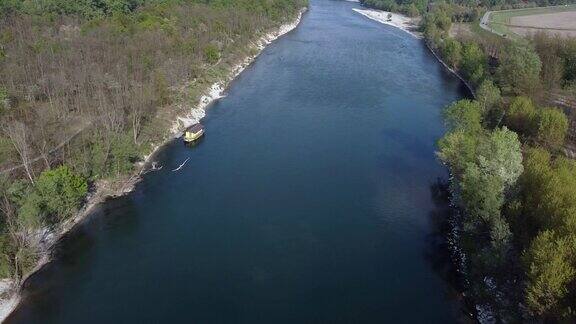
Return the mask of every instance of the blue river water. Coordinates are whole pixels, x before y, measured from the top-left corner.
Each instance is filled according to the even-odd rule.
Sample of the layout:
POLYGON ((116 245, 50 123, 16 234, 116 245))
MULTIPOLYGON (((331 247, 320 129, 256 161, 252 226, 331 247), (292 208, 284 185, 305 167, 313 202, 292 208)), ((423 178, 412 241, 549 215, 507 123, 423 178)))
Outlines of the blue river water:
POLYGON ((460 321, 460 306, 441 268, 442 251, 434 219, 440 211, 432 195, 436 181, 448 175, 435 157, 435 143, 444 131, 440 113, 443 106, 467 95, 461 82, 443 69, 420 40, 400 30, 371 21, 351 10, 360 5, 345 1, 313 0, 299 27, 266 48, 261 55, 229 88, 226 96, 211 106, 204 121, 207 133, 201 142, 191 149, 178 140, 164 147, 155 159, 164 169, 148 174, 132 194, 104 203, 90 218, 56 247, 55 261, 31 278, 25 288, 23 301, 7 323, 448 323, 460 321), (189 157, 188 163, 178 172, 171 171, 189 157))

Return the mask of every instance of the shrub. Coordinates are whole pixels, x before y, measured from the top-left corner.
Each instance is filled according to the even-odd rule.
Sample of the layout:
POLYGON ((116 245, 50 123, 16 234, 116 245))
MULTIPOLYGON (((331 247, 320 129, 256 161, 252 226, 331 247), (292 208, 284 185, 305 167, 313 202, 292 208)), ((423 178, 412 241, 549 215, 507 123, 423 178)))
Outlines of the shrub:
POLYGON ((220 53, 218 47, 212 44, 208 44, 204 49, 204 57, 206 61, 210 64, 214 64, 217 63, 220 58, 220 53))
POLYGON ((51 216, 56 216, 60 218, 65 218, 72 215, 77 210, 86 194, 87 194, 88 186, 86 179, 74 173, 66 166, 61 166, 55 169, 45 171, 41 174, 36 183, 36 191, 39 197, 35 199, 40 206, 51 216))

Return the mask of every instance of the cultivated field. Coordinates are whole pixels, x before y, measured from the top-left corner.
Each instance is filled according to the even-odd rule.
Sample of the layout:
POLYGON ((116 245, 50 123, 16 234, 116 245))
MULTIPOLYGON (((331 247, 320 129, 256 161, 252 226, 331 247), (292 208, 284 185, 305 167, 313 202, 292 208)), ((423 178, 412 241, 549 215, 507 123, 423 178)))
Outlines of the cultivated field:
POLYGON ((488 12, 482 20, 481 25, 484 28, 502 36, 514 38, 528 36, 540 31, 544 31, 553 34, 557 34, 564 37, 576 37, 576 5, 563 6, 540 8, 534 8, 488 12))

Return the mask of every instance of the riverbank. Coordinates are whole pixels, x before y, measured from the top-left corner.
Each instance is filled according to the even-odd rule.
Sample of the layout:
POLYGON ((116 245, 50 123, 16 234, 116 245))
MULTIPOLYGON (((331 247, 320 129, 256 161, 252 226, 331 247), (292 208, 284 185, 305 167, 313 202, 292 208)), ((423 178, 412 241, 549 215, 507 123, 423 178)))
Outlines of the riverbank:
MULTIPOLYGON (((27 279, 51 261, 50 254, 52 247, 60 241, 69 232, 89 216, 94 208, 107 199, 124 195, 132 191, 143 175, 147 172, 147 168, 160 148, 180 136, 183 130, 191 125, 200 121, 205 115, 205 109, 216 100, 223 97, 225 88, 255 60, 265 47, 275 40, 296 28, 299 24, 303 15, 307 8, 302 8, 295 19, 265 34, 251 43, 250 47, 254 50, 254 54, 246 57, 230 68, 227 76, 206 88, 196 105, 190 108, 186 114, 173 116, 174 123, 170 127, 168 134, 164 140, 151 146, 149 154, 145 155, 141 161, 137 163, 134 174, 112 181, 104 180, 96 182, 94 187, 81 210, 73 217, 61 224, 55 230, 38 232, 40 258, 38 264, 34 269, 24 276, 19 284, 6 279, 2 280, 0 284, 0 322, 4 321, 18 305, 20 300, 20 291, 27 279)), ((180 104, 186 106, 185 102, 180 104)))
POLYGON ((383 24, 389 25, 400 29, 410 34, 415 37, 419 38, 423 38, 423 34, 418 31, 420 20, 419 18, 412 18, 401 14, 379 10, 373 9, 356 9, 355 7, 354 11, 370 19, 374 20, 383 24))
POLYGON ((427 43, 429 42, 425 42, 427 47, 430 51, 443 66, 449 71, 459 78, 466 86, 470 92, 472 96, 472 97, 476 98, 476 95, 474 89, 466 79, 462 76, 454 69, 449 66, 433 48, 427 43))
MULTIPOLYGON (((356 12, 368 18, 384 24, 389 25, 402 30, 417 38, 422 39, 424 38, 422 33, 418 31, 421 18, 412 18, 401 14, 390 12, 373 9, 352 9, 356 12)), ((425 40, 426 45, 438 61, 449 71, 458 77, 466 86, 472 95, 475 98, 475 93, 473 88, 465 78, 460 75, 457 71, 451 68, 425 40)))

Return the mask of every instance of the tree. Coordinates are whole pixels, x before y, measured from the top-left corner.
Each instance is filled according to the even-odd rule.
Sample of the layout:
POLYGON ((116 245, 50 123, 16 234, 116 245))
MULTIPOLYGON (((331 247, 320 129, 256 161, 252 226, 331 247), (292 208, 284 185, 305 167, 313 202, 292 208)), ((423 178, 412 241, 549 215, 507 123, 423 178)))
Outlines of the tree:
POLYGON ((555 89, 561 85, 564 71, 564 63, 562 59, 559 55, 559 43, 562 42, 558 37, 554 37, 544 32, 537 32, 532 39, 536 50, 542 62, 541 80, 544 87, 549 90, 555 89))
POLYGON ((462 199, 466 212, 477 226, 479 221, 486 223, 494 230, 494 237, 504 237, 503 233, 507 231, 507 225, 503 225, 501 220, 497 220, 500 216, 500 210, 504 202, 504 191, 515 183, 523 170, 521 150, 517 135, 505 128, 494 130, 489 136, 481 139, 474 161, 466 163, 461 181, 461 191, 462 199))
POLYGON ((485 172, 498 177, 502 182, 505 187, 510 187, 516 183, 516 181, 523 171, 521 144, 516 133, 509 130, 505 127, 494 130, 486 141, 481 142, 478 152, 478 163, 485 172))
POLYGON ((518 132, 522 135, 529 136, 534 133, 535 126, 536 109, 531 99, 527 97, 521 96, 513 99, 508 109, 506 116, 506 124, 514 131, 518 132))
POLYGON ((217 47, 213 44, 208 44, 204 49, 204 55, 205 59, 209 64, 213 64, 217 63, 220 58, 220 53, 218 47, 217 47))
POLYGON ((527 148, 524 157, 524 171, 518 181, 520 190, 519 194, 520 204, 519 217, 523 217, 519 223, 519 230, 525 239, 522 243, 527 244, 544 226, 550 222, 546 213, 542 209, 546 200, 546 196, 551 184, 551 180, 554 176, 554 171, 551 164, 551 156, 549 152, 542 148, 527 148))
POLYGON ((484 80, 478 88, 476 92, 476 96, 477 100, 483 111, 485 113, 495 108, 501 101, 501 94, 500 90, 492 81, 488 80, 484 80))
POLYGON ((488 265, 489 269, 496 270, 502 267, 505 263, 508 257, 508 254, 511 248, 511 243, 512 235, 509 224, 501 214, 499 217, 494 217, 491 221, 489 225, 490 246, 486 249, 488 253, 485 257, 489 264, 488 265))
MULTIPOLYGON (((9 105, 9 98, 8 93, 5 87, 0 86, 0 115, 3 114, 8 107, 9 105)), ((0 48, 0 59, 2 58, 1 51, 1 45, 0 48)))
POLYGON ((560 315, 561 311, 558 309, 562 300, 568 293, 568 284, 574 279, 576 272, 571 262, 576 251, 576 245, 574 238, 560 237, 553 231, 544 231, 537 236, 534 240, 524 256, 524 262, 527 269, 528 283, 526 290, 526 301, 531 311, 538 315, 560 315))
POLYGON ((561 45, 560 49, 559 54, 563 61, 563 80, 567 83, 576 81, 576 40, 570 38, 568 39, 562 39, 560 43, 561 45))
POLYGON ((109 169, 112 175, 119 176, 123 174, 126 174, 132 170, 133 170, 134 164, 139 158, 138 152, 134 144, 128 136, 119 136, 113 139, 109 156, 109 162, 110 164, 109 169))
POLYGON ((468 231, 478 231, 479 226, 491 224, 495 218, 500 218, 500 210, 504 202, 504 197, 503 193, 504 189, 503 182, 498 176, 488 173, 475 163, 469 163, 466 168, 461 181, 461 194, 462 200, 466 214, 465 224, 468 231))
POLYGON ((106 13, 113 14, 126 14, 135 9, 141 1, 135 0, 104 0, 105 5, 106 9, 106 13))
POLYGON ((413 17, 417 17, 420 13, 420 12, 417 6, 413 3, 411 3, 408 7, 406 11, 408 15, 408 16, 413 17))
POLYGON ((469 132, 480 132, 482 129, 482 110, 478 102, 464 99, 448 106, 444 111, 444 118, 446 125, 450 131, 459 130, 463 130, 469 132))
POLYGON ((561 110, 554 108, 545 108, 540 111, 537 118, 537 139, 542 143, 553 150, 557 149, 563 145, 568 129, 568 121, 566 115, 561 110))
POLYGON ((62 219, 72 215, 79 207, 82 201, 87 194, 88 186, 86 179, 74 173, 67 166, 61 166, 54 169, 45 171, 39 176, 36 186, 36 190, 41 200, 41 205, 49 215, 58 217, 62 219))
POLYGON ((4 177, 0 177, 0 213, 2 222, 0 222, 1 233, 0 234, 0 275, 4 278, 9 277, 14 280, 14 285, 18 286, 24 274, 26 273, 36 264, 37 256, 29 245, 27 236, 29 227, 22 222, 17 211, 19 201, 27 198, 29 193, 31 185, 22 181, 18 181, 12 184, 4 177))
POLYGON ((462 53, 461 55, 462 48, 461 43, 456 40, 452 38, 446 38, 442 46, 442 53, 444 58, 448 64, 450 66, 454 68, 458 67, 462 59, 462 53))
POLYGON ((564 232, 572 233, 576 235, 576 162, 566 158, 559 157, 553 163, 553 171, 545 183, 542 188, 542 198, 537 209, 542 223, 548 228, 553 229, 562 228, 564 232))
POLYGON ((452 24, 451 11, 450 6, 445 3, 438 3, 434 8, 432 15, 432 19, 434 23, 438 28, 444 32, 448 32, 450 29, 452 24))
POLYGON ((9 137, 21 160, 23 166, 25 170, 26 174, 29 179, 31 183, 34 183, 34 178, 35 176, 31 167, 31 156, 32 152, 29 143, 28 129, 23 122, 13 120, 3 124, 2 128, 5 134, 9 137))
POLYGON ((519 95, 534 95, 539 84, 539 77, 541 69, 541 63, 540 59, 533 49, 527 46, 521 45, 514 43, 503 50, 500 59, 500 63, 497 69, 498 80, 504 91, 508 93, 519 95))
POLYGON ((449 166, 451 171, 456 175, 459 176, 463 173, 467 165, 475 160, 479 140, 476 134, 461 130, 457 130, 449 133, 439 140, 438 146, 439 150, 437 154, 441 161, 449 166))
POLYGON ((484 79, 485 75, 485 70, 487 66, 487 57, 484 53, 482 49, 475 43, 466 43, 462 48, 462 59, 461 70, 464 74, 473 84, 477 85, 484 79))

